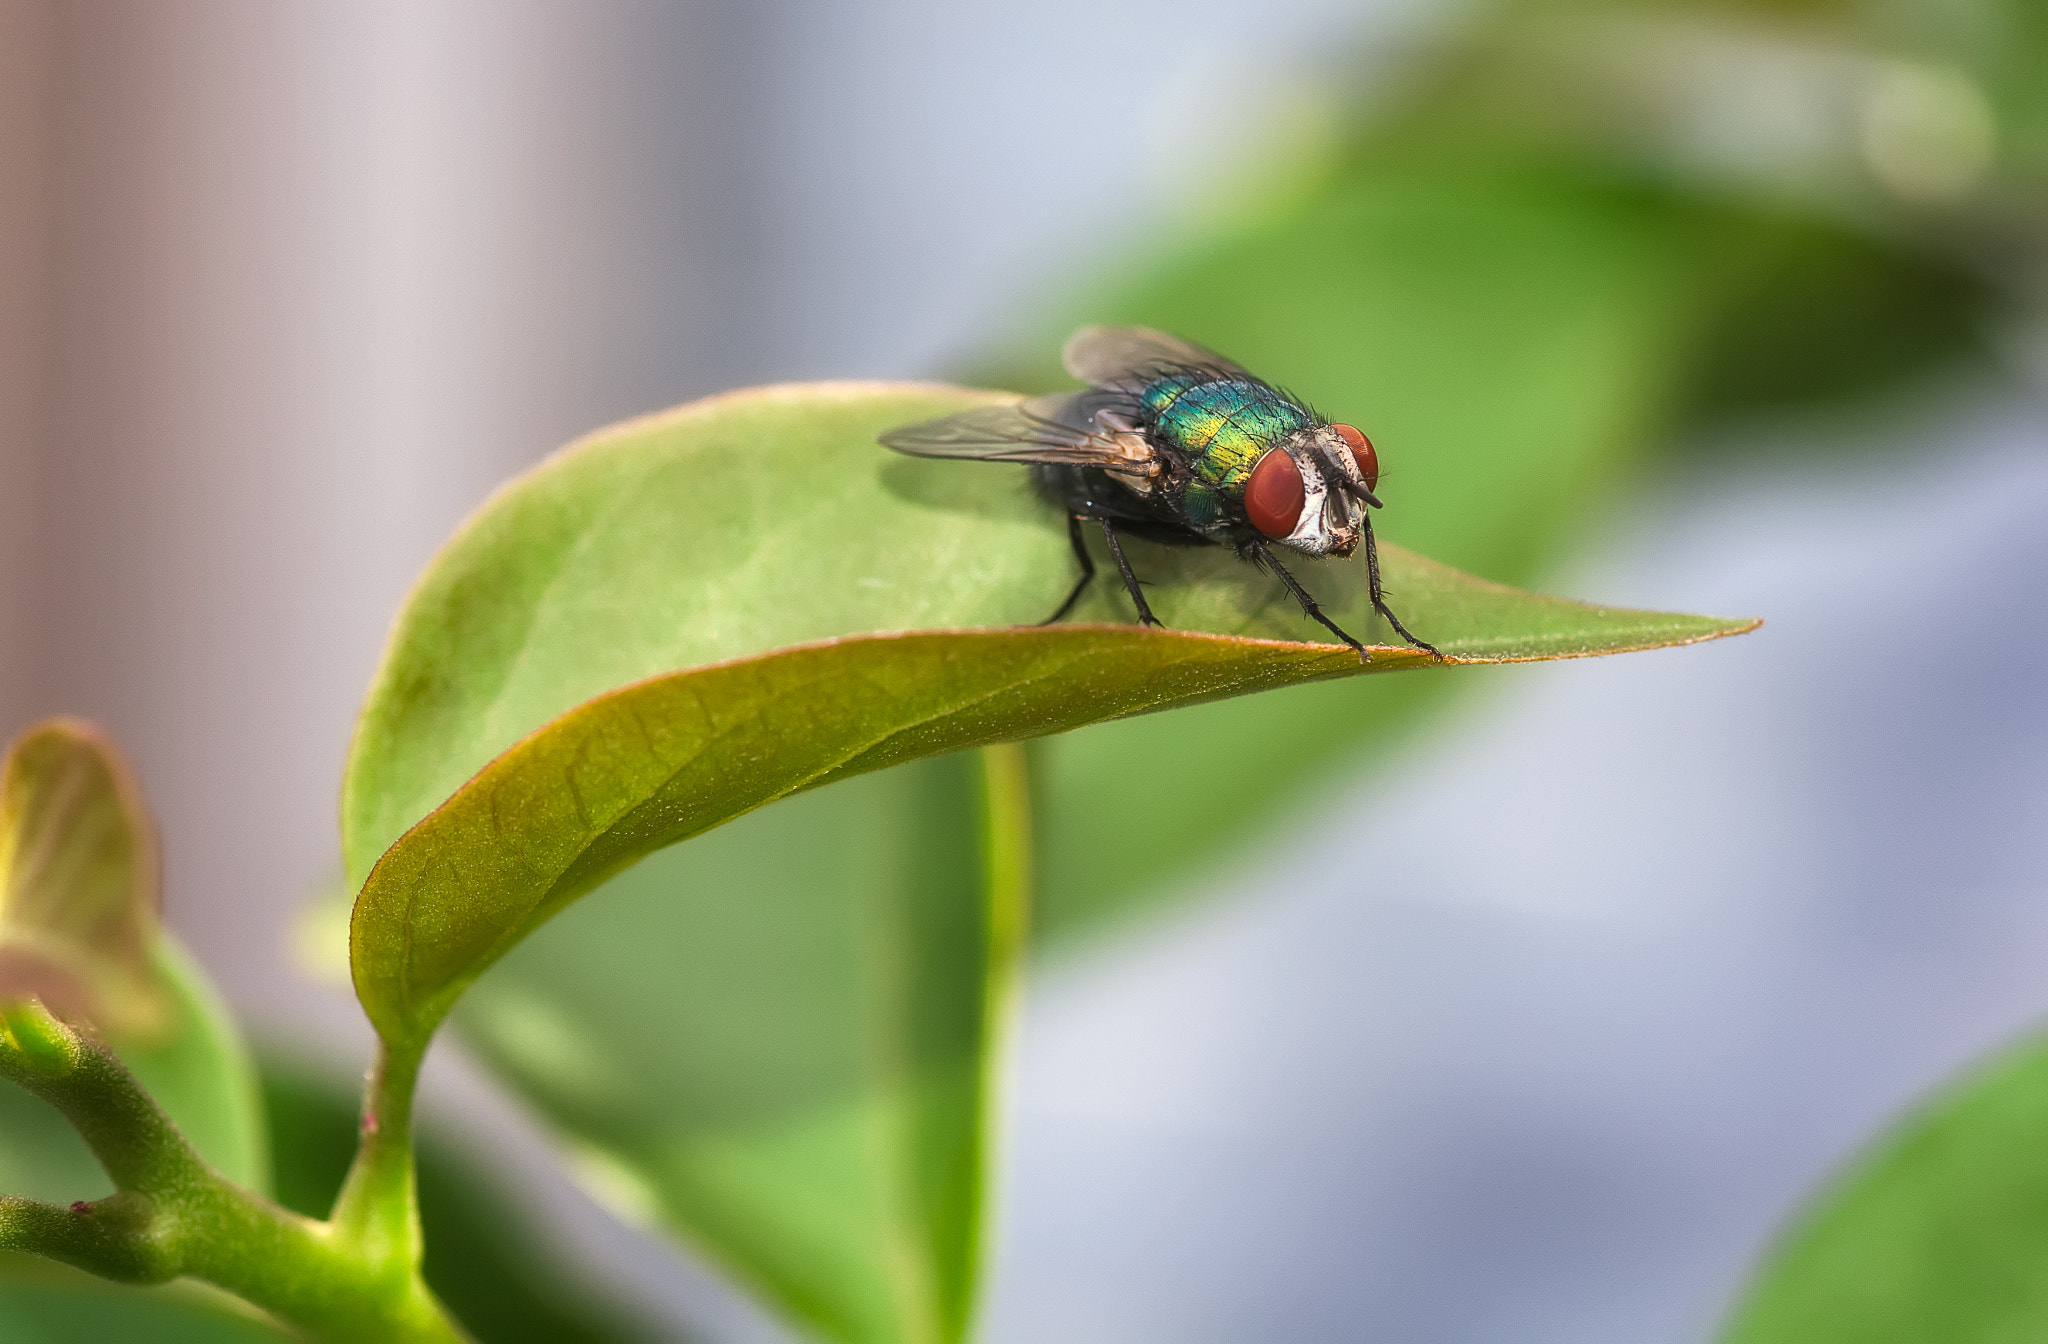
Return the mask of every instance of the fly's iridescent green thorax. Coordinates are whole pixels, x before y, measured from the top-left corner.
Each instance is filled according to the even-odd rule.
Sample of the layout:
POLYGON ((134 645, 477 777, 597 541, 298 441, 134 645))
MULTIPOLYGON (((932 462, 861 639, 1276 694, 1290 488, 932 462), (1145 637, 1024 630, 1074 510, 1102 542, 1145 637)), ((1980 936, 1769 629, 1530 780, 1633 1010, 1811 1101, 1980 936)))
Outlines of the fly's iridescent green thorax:
POLYGON ((1152 434, 1183 456, 1195 478, 1189 485, 1182 504, 1190 523, 1206 531, 1223 524, 1227 515, 1222 498, 1241 498, 1251 470, 1263 454, 1299 430, 1313 427, 1314 419, 1305 408, 1276 395, 1271 387, 1252 382, 1176 374, 1156 380, 1144 388, 1140 400, 1152 417, 1152 434))

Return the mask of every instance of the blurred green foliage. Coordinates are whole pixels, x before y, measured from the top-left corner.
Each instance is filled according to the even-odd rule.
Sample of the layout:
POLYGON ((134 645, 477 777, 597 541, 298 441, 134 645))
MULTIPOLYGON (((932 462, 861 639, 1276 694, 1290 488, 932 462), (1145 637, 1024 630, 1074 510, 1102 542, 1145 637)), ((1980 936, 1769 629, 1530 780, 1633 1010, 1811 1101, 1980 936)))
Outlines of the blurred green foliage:
POLYGON ((1944 1090, 1900 1123, 1815 1201, 1761 1269, 1724 1335, 1728 1344, 1991 1344, 2048 1338, 2048 1038, 2027 1040, 1944 1090))
POLYGON ((283 1344, 296 1337, 248 1313, 232 1301, 179 1284, 153 1288, 134 1288, 116 1285, 32 1256, 0 1253, 0 1339, 10 1344, 261 1344, 283 1344))
POLYGON ((1936 257, 1808 217, 1756 213, 1730 214, 1714 222, 1710 203, 1698 203, 1703 226, 1715 232, 1722 267, 1701 317, 1697 337, 1670 405, 1669 429, 1660 442, 1682 449, 1711 442, 1705 431, 1726 420, 1803 410, 1894 390, 1914 379, 1979 355, 1987 326, 2000 307, 1998 293, 1990 284, 1936 257))

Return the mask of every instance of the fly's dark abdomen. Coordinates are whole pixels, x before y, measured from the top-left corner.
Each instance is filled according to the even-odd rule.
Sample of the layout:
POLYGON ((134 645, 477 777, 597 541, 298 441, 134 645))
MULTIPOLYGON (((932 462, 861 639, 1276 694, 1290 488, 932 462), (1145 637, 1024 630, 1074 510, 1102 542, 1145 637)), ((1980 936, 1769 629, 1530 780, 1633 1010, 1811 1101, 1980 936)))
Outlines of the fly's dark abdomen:
POLYGON ((1164 490, 1151 497, 1137 495, 1105 472, 1095 468, 1040 464, 1031 468, 1032 483, 1039 494, 1072 515, 1113 521, 1121 530, 1158 544, 1186 546, 1213 544, 1212 538, 1190 530, 1164 490))

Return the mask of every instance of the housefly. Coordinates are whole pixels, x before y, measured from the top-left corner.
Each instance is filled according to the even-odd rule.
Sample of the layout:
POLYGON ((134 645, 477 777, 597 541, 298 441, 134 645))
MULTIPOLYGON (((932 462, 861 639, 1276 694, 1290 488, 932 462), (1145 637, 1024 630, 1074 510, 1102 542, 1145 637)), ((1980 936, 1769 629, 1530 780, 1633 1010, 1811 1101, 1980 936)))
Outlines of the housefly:
POLYGON ((1327 421, 1300 401, 1208 349, 1141 327, 1085 327, 1063 348, 1064 367, 1089 387, 896 428, 880 436, 881 443, 910 455, 1029 464, 1037 491, 1064 509, 1081 575, 1047 624, 1059 621, 1076 605, 1096 573, 1082 533, 1086 523, 1098 525, 1142 624, 1158 625, 1119 540, 1125 533, 1168 545, 1228 545, 1244 560, 1272 572, 1308 615, 1366 660, 1366 648, 1332 621, 1274 554, 1276 545, 1313 556, 1349 557, 1363 546, 1372 606, 1411 646, 1442 656, 1406 629, 1384 600, 1369 510, 1377 507, 1378 455, 1367 437, 1352 425, 1327 421))

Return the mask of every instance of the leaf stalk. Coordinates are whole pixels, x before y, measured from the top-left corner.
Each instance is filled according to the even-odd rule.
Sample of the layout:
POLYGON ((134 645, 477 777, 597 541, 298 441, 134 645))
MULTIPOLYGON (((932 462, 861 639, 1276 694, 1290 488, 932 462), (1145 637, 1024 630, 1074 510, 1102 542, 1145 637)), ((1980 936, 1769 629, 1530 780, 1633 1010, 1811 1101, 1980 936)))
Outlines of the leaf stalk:
POLYGON ((226 1178, 205 1162, 106 1044, 30 1002, 0 1009, 0 1074, 53 1104, 84 1139, 118 1190, 107 1199, 64 1207, 19 1197, 0 1197, 0 1248, 32 1252, 117 1281, 148 1284, 186 1275, 208 1281, 331 1344, 462 1344, 466 1337, 435 1299, 419 1274, 420 1246, 412 1188, 409 1115, 419 1059, 382 1060, 372 1075, 372 1112, 386 1128, 368 1134, 337 1211, 351 1221, 323 1223, 292 1212, 226 1178))

